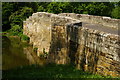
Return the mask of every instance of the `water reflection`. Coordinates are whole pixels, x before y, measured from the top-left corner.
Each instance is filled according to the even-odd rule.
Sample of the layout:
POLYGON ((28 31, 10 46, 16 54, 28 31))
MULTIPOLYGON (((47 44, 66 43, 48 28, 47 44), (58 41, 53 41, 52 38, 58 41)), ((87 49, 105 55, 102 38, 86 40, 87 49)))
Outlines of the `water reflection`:
POLYGON ((39 63, 40 64, 44 64, 45 62, 45 60, 42 60, 38 57, 37 56, 35 52, 33 51, 32 46, 31 46, 26 42, 21 42, 19 37, 9 37, 3 36, 2 39, 2 69, 4 70, 13 68, 21 66, 35 64, 39 63))
POLYGON ((46 59, 43 59, 36 55, 38 54, 33 51, 33 47, 29 46, 28 46, 24 48, 24 54, 25 54, 27 59, 29 60, 29 64, 37 64, 42 65, 46 64, 46 59))
POLYGON ((2 64, 2 69, 5 70, 13 68, 27 65, 36 64, 43 65, 49 63, 63 64, 67 64, 71 62, 70 61, 72 58, 69 57, 74 57, 74 56, 67 53, 65 48, 61 48, 61 51, 54 52, 56 53, 54 55, 53 53, 49 54, 49 55, 47 59, 43 58, 39 58, 41 57, 37 56, 37 53, 34 52, 33 47, 34 46, 28 45, 30 44, 26 42, 22 42, 19 37, 9 37, 3 36, 2 39, 2 62, 3 66, 2 64))

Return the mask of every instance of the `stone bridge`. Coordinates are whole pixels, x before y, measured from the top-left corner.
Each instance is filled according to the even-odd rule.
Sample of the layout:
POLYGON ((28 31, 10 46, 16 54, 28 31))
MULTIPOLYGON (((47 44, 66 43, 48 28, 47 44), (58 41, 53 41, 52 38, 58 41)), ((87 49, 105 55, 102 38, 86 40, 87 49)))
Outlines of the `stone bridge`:
POLYGON ((103 75, 118 76, 120 77, 120 36, 118 35, 120 20, 118 19, 112 19, 109 17, 97 16, 82 14, 67 13, 55 14, 43 12, 39 12, 35 13, 23 22, 23 29, 24 34, 30 37, 30 43, 34 45, 32 46, 38 48, 37 52, 38 56, 44 53, 44 51, 49 53, 48 62, 53 62, 59 64, 63 64, 74 63, 78 69, 82 69, 82 70, 103 75))

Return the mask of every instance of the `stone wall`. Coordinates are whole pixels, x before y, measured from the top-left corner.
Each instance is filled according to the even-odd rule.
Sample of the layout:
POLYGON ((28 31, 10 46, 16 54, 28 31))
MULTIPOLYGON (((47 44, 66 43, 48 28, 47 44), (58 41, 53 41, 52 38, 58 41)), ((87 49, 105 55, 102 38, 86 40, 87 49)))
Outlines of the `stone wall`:
POLYGON ((102 32, 95 30, 89 29, 82 27, 77 26, 73 24, 69 24, 67 28, 68 42, 69 55, 70 54, 75 57, 74 63, 75 62, 78 69, 82 69, 86 71, 89 71, 94 73, 98 73, 103 75, 120 76, 120 41, 119 42, 118 38, 120 39, 120 37, 117 35, 107 34, 109 33, 102 32))
POLYGON ((49 52, 50 45, 51 39, 51 26, 50 19, 51 21, 50 17, 53 16, 51 14, 43 13, 33 13, 32 17, 31 15, 26 21, 25 20, 23 24, 24 24, 23 30, 24 34, 28 35, 29 38, 30 36, 30 43, 33 44, 34 48, 38 48, 37 52, 38 54, 38 55, 43 53, 44 48, 46 52, 49 52))
POLYGON ((49 53, 48 61, 50 62, 54 62, 58 64, 61 64, 74 63, 78 69, 83 69, 81 70, 89 71, 93 73, 97 73, 103 75, 120 76, 120 36, 111 34, 96 30, 86 28, 82 26, 82 22, 80 21, 86 21, 83 19, 84 20, 79 19, 75 16, 72 16, 72 18, 61 16, 54 14, 42 12, 37 12, 39 13, 35 13, 31 16, 25 21, 24 22, 24 34, 28 35, 30 38, 30 43, 32 43, 34 47, 37 47, 38 49, 37 54, 38 52, 38 57, 41 53, 42 55, 44 51, 49 53), (74 17, 76 18, 74 20, 73 17, 74 17))
MULTIPOLYGON (((23 28, 24 31, 23 31, 26 36, 27 34, 29 38, 30 36, 30 43, 33 44, 34 48, 38 48, 37 52, 39 57, 45 50, 45 52, 57 54, 61 54, 61 51, 67 52, 66 49, 67 51, 66 43, 67 45, 66 40, 67 42, 66 37, 66 23, 76 22, 80 22, 79 20, 73 19, 72 18, 59 16, 55 14, 47 13, 43 12, 39 12, 37 13, 33 13, 33 15, 29 17, 26 21, 25 20, 23 24, 24 28, 23 26, 24 30, 23 28)), ((67 63, 65 62, 60 62, 63 63, 67 63)), ((60 61, 56 60, 54 61, 58 61, 58 62, 60 61)))
POLYGON ((118 28, 120 24, 120 20, 118 19, 113 19, 109 17, 101 16, 97 16, 84 14, 80 14, 70 13, 62 13, 57 15, 63 16, 72 17, 70 18, 81 20, 79 21, 91 23, 102 24, 104 26, 113 28, 118 29, 118 28))

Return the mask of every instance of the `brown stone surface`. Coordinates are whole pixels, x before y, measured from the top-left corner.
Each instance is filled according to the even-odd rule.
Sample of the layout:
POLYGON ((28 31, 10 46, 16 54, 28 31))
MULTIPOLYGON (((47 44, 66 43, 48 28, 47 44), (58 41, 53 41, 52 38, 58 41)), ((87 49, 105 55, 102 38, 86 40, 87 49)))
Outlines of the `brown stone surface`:
POLYGON ((83 22, 92 23, 96 24, 100 24, 106 27, 108 27, 111 28, 109 27, 113 28, 118 29, 120 26, 119 27, 120 21, 119 19, 113 19, 109 17, 101 16, 97 16, 85 14, 81 14, 69 13, 61 13, 58 15, 63 16, 65 16, 70 17, 74 19, 77 19, 83 22))
POLYGON ((73 14, 63 13, 58 15, 49 13, 41 12, 37 12, 39 13, 35 13, 31 16, 25 21, 24 22, 24 34, 28 35, 30 38, 30 43, 32 43, 34 47, 37 47, 38 49, 37 53, 39 54, 38 56, 43 53, 44 48, 46 53, 47 51, 49 54, 48 61, 50 62, 54 62, 58 64, 64 64, 71 63, 75 63, 77 68, 85 71, 89 71, 95 73, 97 73, 103 75, 120 76, 120 37, 117 33, 113 32, 116 31, 118 27, 117 28, 119 19, 112 19, 108 17, 95 16, 91 15, 73 14), (100 29, 100 26, 97 26, 96 23, 100 25, 104 25, 104 27, 107 27, 102 29, 109 29, 107 30, 109 31, 100 29), (95 27, 99 27, 99 30, 98 28, 96 29, 95 27), (81 21, 85 21, 83 22, 83 23, 81 21), (85 22, 87 23, 83 24, 85 22), (113 30, 111 29, 114 28, 113 30), (110 26, 110 30, 109 28, 110 26))

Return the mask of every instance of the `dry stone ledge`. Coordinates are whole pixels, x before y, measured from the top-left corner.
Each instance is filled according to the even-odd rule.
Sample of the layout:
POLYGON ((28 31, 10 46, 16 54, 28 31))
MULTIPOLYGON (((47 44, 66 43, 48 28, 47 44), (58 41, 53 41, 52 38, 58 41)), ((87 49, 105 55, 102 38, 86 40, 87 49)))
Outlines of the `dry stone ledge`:
POLYGON ((81 14, 69 13, 61 13, 57 15, 64 16, 71 17, 71 18, 80 20, 84 22, 92 23, 103 24, 101 25, 105 26, 117 29, 120 27, 120 19, 113 19, 109 17, 101 16, 97 16, 85 14, 81 14))
POLYGON ((48 60, 49 62, 53 62, 59 64, 67 64, 72 62, 75 63, 77 68, 86 71, 103 75, 108 75, 118 77, 120 77, 120 36, 106 32, 95 29, 90 28, 85 26, 83 23, 87 22, 86 23, 86 25, 90 26, 92 25, 88 24, 89 23, 93 24, 95 23, 94 27, 98 25, 96 24, 100 24, 104 26, 105 27, 113 28, 114 29, 118 29, 120 21, 119 19, 113 19, 109 17, 97 16, 82 14, 67 13, 55 14, 43 12, 39 12, 35 13, 23 22, 23 33, 29 37, 30 37, 30 43, 33 44, 33 47, 38 48, 37 53, 38 57, 39 56, 42 54, 44 54, 44 51, 49 53, 48 60))

